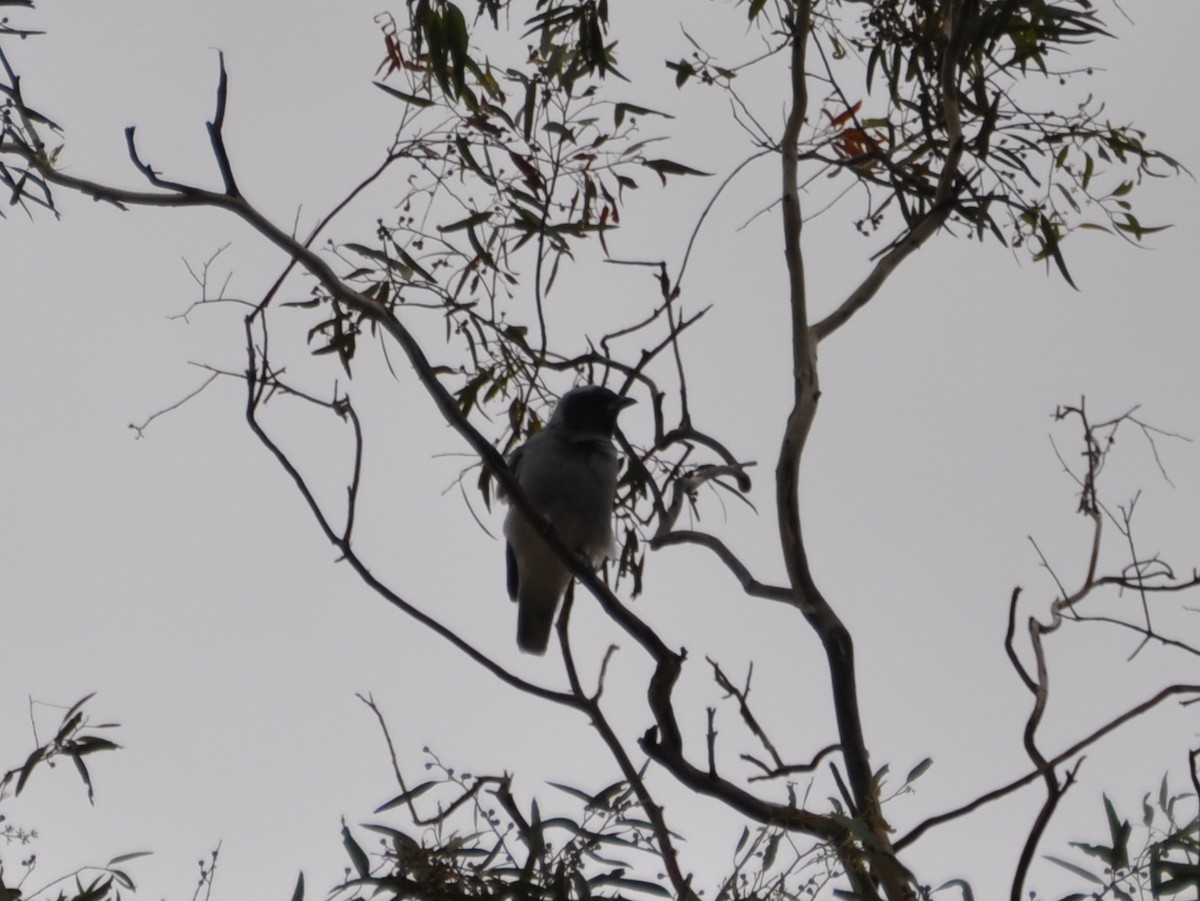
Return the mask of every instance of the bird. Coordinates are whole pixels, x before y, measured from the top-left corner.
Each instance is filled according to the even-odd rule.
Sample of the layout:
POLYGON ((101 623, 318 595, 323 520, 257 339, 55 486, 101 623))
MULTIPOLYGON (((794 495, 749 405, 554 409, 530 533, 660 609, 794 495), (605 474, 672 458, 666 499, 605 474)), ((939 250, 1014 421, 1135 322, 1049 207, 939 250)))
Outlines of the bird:
MULTIPOLYGON (((547 424, 512 452, 507 461, 532 508, 547 518, 561 543, 597 566, 613 548, 612 516, 620 464, 612 441, 619 412, 636 401, 598 385, 584 385, 566 392, 559 400, 547 424)), ((558 605, 574 574, 542 537, 539 526, 530 522, 512 503, 504 522, 508 594, 518 605, 517 643, 524 652, 540 655, 547 649, 558 605)))

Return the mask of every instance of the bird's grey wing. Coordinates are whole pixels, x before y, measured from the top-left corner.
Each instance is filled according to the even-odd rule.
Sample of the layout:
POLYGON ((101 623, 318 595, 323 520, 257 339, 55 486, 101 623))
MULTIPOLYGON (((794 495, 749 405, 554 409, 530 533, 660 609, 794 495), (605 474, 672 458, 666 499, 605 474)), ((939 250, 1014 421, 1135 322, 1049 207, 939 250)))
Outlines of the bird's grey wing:
MULTIPOLYGON (((506 461, 511 471, 516 475, 522 459, 524 455, 525 445, 521 444, 507 456, 506 461)), ((508 493, 503 486, 497 483, 497 497, 501 500, 507 500, 508 493)))
MULTIPOLYGON (((516 601, 518 596, 519 576, 519 570, 517 556, 510 541, 506 541, 506 556, 507 590, 511 600, 516 601)), ((521 444, 507 456, 507 463, 515 475, 524 456, 525 445, 521 444)), ((506 500, 508 496, 506 491, 500 486, 497 493, 500 500, 506 500)))
POLYGON ((517 511, 510 511, 506 526, 506 535, 508 539, 509 589, 515 591, 518 608, 518 645, 526 652, 540 654, 545 652, 552 632, 555 613, 562 595, 572 578, 572 573, 543 539, 536 527, 531 524, 517 511))
POLYGON ((519 586, 519 571, 517 558, 511 543, 506 542, 507 584, 507 590, 511 601, 517 601, 519 586))

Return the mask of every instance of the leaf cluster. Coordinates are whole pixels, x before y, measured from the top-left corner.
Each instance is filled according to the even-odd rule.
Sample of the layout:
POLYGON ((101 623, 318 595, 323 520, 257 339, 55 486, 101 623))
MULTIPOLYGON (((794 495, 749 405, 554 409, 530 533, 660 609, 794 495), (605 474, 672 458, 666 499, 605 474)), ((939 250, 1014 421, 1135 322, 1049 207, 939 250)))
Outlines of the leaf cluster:
MULTIPOLYGON (((1061 244, 1077 228, 1103 230, 1135 242, 1168 226, 1143 223, 1133 207, 1131 193, 1146 179, 1184 172, 1180 162, 1147 143, 1145 133, 1130 124, 1113 121, 1095 98, 1063 90, 1092 73, 1089 67, 1061 68, 1082 46, 1111 35, 1093 3, 1070 0, 867 0, 813 3, 813 45, 820 57, 814 74, 829 88, 804 140, 803 159, 852 182, 866 207, 854 224, 863 235, 874 235, 894 213, 903 228, 890 246, 897 246, 929 220, 963 226, 981 240, 988 234, 1011 248, 1023 247, 1073 284, 1061 244)), ((681 85, 692 77, 730 92, 741 107, 749 109, 734 80, 748 67, 719 63, 711 54, 698 52, 694 61, 668 62, 681 85)), ((747 14, 778 54, 792 41, 795 4, 751 3, 747 14)), ((766 148, 778 139, 747 111, 743 127, 766 148)))
POLYGON ((535 800, 526 811, 512 794, 509 776, 460 775, 431 755, 427 766, 434 776, 389 800, 375 811, 407 814, 407 824, 372 822, 361 827, 380 836, 377 847, 369 853, 349 827, 343 824, 343 843, 349 859, 348 877, 334 897, 347 898, 372 897, 414 898, 432 901, 474 898, 565 899, 627 899, 671 896, 661 883, 632 876, 647 869, 646 859, 660 855, 652 826, 639 807, 633 787, 623 780, 592 794, 552 782, 551 786, 582 805, 578 816, 543 816, 535 800))
MULTIPOLYGON (((89 694, 66 710, 52 738, 38 745, 21 766, 10 769, 0 776, 0 803, 10 797, 19 796, 27 787, 32 774, 40 767, 54 768, 59 757, 67 757, 72 761, 86 788, 89 802, 94 804, 94 791, 91 776, 83 758, 99 751, 119 749, 119 745, 108 739, 92 734, 90 730, 118 728, 116 723, 90 724, 86 717, 85 706, 95 694, 89 694)), ((7 883, 3 857, 0 855, 0 901, 16 901, 23 897, 54 897, 58 901, 121 901, 123 890, 134 893, 136 886, 128 872, 120 865, 144 856, 148 852, 136 852, 116 856, 102 866, 86 866, 56 879, 31 894, 26 894, 25 884, 37 865, 37 855, 31 852, 18 864, 25 870, 16 882, 7 883)), ((23 830, 6 823, 2 835, 8 844, 29 845, 37 836, 36 830, 23 830)), ((0 813, 0 822, 6 818, 0 813)))
POLYGON ((1200 814, 1181 819, 1177 808, 1182 805, 1194 809, 1197 795, 1193 792, 1173 793, 1164 774, 1156 795, 1148 793, 1143 797, 1141 825, 1136 829, 1128 819, 1120 816, 1111 800, 1105 794, 1103 801, 1108 832, 1107 843, 1072 842, 1071 846, 1081 852, 1087 860, 1077 862, 1050 855, 1046 858, 1077 876, 1089 887, 1087 891, 1067 895, 1060 901, 1082 901, 1086 899, 1109 898, 1124 901, 1139 899, 1171 899, 1189 891, 1193 896, 1200 884, 1200 814))
POLYGON ((88 724, 83 707, 95 695, 90 693, 66 710, 52 738, 41 744, 32 751, 22 766, 5 772, 0 778, 0 802, 11 792, 15 796, 19 796, 36 768, 43 765, 53 768, 58 757, 65 757, 71 760, 86 788, 89 802, 94 804, 94 791, 89 771, 83 758, 100 751, 115 750, 119 745, 87 730, 117 728, 117 723, 88 724))

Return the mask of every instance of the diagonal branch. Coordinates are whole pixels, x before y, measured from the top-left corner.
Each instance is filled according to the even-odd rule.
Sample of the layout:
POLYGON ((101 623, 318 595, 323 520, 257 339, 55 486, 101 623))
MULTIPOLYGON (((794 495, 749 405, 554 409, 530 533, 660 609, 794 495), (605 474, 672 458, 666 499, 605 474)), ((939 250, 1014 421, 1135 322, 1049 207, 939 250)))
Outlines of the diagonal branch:
POLYGON ((942 168, 930 207, 926 214, 880 258, 867 276, 834 311, 813 326, 814 340, 820 342, 846 323, 857 312, 873 299, 895 270, 943 226, 953 209, 957 182, 965 145, 963 136, 959 86, 961 55, 966 29, 970 24, 976 0, 956 0, 945 4, 944 24, 946 39, 940 72, 942 107, 949 150, 942 168))
POLYGON ((787 588, 765 584, 757 580, 749 570, 725 543, 713 535, 691 530, 678 530, 652 538, 651 547, 655 549, 672 545, 695 544, 713 551, 739 581, 745 593, 749 595, 791 604, 794 600, 793 592, 787 588))
POLYGON ((1004 797, 1042 777, 1046 768, 1052 769, 1062 764, 1125 724, 1173 697, 1179 695, 1200 696, 1200 684, 1176 684, 1164 688, 1147 700, 1131 708, 1064 750, 1045 761, 1045 767, 1039 767, 1020 777, 998 788, 985 793, 958 807, 922 821, 892 844, 898 852, 912 844, 931 828, 950 822, 1004 797))

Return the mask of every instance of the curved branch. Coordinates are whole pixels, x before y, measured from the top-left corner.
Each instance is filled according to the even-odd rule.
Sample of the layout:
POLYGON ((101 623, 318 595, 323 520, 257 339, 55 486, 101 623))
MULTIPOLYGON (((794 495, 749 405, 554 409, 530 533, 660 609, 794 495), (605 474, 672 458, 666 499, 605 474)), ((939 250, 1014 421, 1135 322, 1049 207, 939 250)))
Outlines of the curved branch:
MULTIPOLYGON (((820 393, 816 353, 816 336, 809 324, 807 291, 801 240, 803 225, 798 179, 800 134, 808 109, 806 47, 812 36, 812 0, 801 0, 794 5, 794 18, 791 22, 790 107, 781 143, 782 167, 781 205, 785 260, 787 265, 792 361, 793 399, 774 472, 779 538, 795 605, 821 640, 826 655, 839 738, 852 792, 852 814, 862 817, 872 839, 858 852, 838 843, 838 855, 850 871, 865 857, 873 863, 873 873, 891 899, 905 899, 915 897, 890 848, 887 828, 880 809, 877 788, 874 784, 859 711, 853 643, 849 632, 814 582, 803 538, 799 502, 800 463, 817 410, 820 393)), ((706 791, 704 781, 696 779, 695 789, 706 791)))
MULTIPOLYGON (((267 433, 258 420, 257 414, 267 383, 258 374, 257 361, 252 342, 248 340, 250 364, 247 374, 247 394, 246 417, 251 429, 292 480, 326 537, 339 551, 343 558, 367 585, 388 602, 450 642, 502 681, 528 694, 565 706, 579 708, 579 704, 571 694, 552 690, 527 681, 510 672, 460 637, 452 630, 411 604, 377 579, 353 549, 347 533, 339 534, 333 527, 303 476, 285 453, 267 433)), ((361 448, 356 448, 356 477, 361 448)), ((251 323, 247 320, 247 332, 249 337, 251 323)))
POLYGON ((793 592, 787 588, 765 584, 755 579, 748 569, 734 553, 717 537, 697 531, 683 530, 656 536, 650 540, 650 548, 655 549, 673 545, 695 544, 713 551, 739 581, 745 593, 749 595, 790 604, 794 602, 793 592))
MULTIPOLYGON (((749 489, 750 480, 744 470, 753 463, 735 464, 698 466, 687 475, 680 475, 672 481, 672 496, 669 508, 659 503, 659 523, 651 543, 671 532, 683 509, 684 501, 693 497, 696 491, 706 483, 727 476, 733 476, 738 482, 739 491, 749 489)), ((738 497, 749 504, 747 500, 739 494, 738 497)))
POLYGON ((757 765, 765 771, 763 775, 750 777, 751 782, 778 778, 791 775, 814 772, 824 758, 841 750, 841 745, 829 745, 817 752, 809 763, 801 764, 786 764, 771 770, 760 762, 745 754, 741 755, 742 759, 757 765))
POLYGON ((1010 600, 1008 621, 1005 639, 1005 649, 1008 657, 1018 675, 1029 691, 1036 693, 1038 687, 1017 655, 1014 643, 1016 624, 1016 614, 1021 588, 1017 587, 1013 590, 1010 600))
MULTIPOLYGON (((1174 684, 1163 689, 1147 700, 1126 711, 1092 733, 1046 761, 1045 768, 1053 768, 1060 765, 1129 721, 1147 712, 1169 698, 1180 694, 1200 696, 1200 684, 1174 684)), ((969 802, 942 814, 927 818, 893 843, 894 848, 899 851, 912 844, 931 828, 960 818, 1033 782, 1044 774, 1044 768, 1039 767, 1012 782, 981 795, 969 802)))
POLYGON ((637 797, 639 804, 646 813, 659 846, 658 851, 679 900, 684 901, 700 901, 680 867, 670 830, 667 826, 661 805, 657 804, 646 786, 644 778, 635 765, 601 709, 597 696, 588 698, 579 679, 571 650, 567 627, 573 594, 569 588, 562 614, 557 622, 564 661, 572 693, 580 709, 585 712, 637 797))
POLYGON ((959 92, 960 58, 966 28, 970 23, 975 0, 958 0, 947 4, 943 24, 947 34, 940 72, 942 107, 949 149, 928 212, 880 258, 867 276, 835 310, 813 326, 814 340, 819 343, 843 325, 873 298, 895 270, 943 226, 953 209, 955 187, 964 150, 959 92))
POLYGON ((759 798, 731 782, 695 766, 685 759, 679 751, 660 739, 652 728, 638 742, 651 758, 665 767, 685 786, 701 794, 716 798, 754 821, 815 836, 836 844, 843 842, 849 837, 848 832, 831 817, 787 805, 773 803, 759 798))

